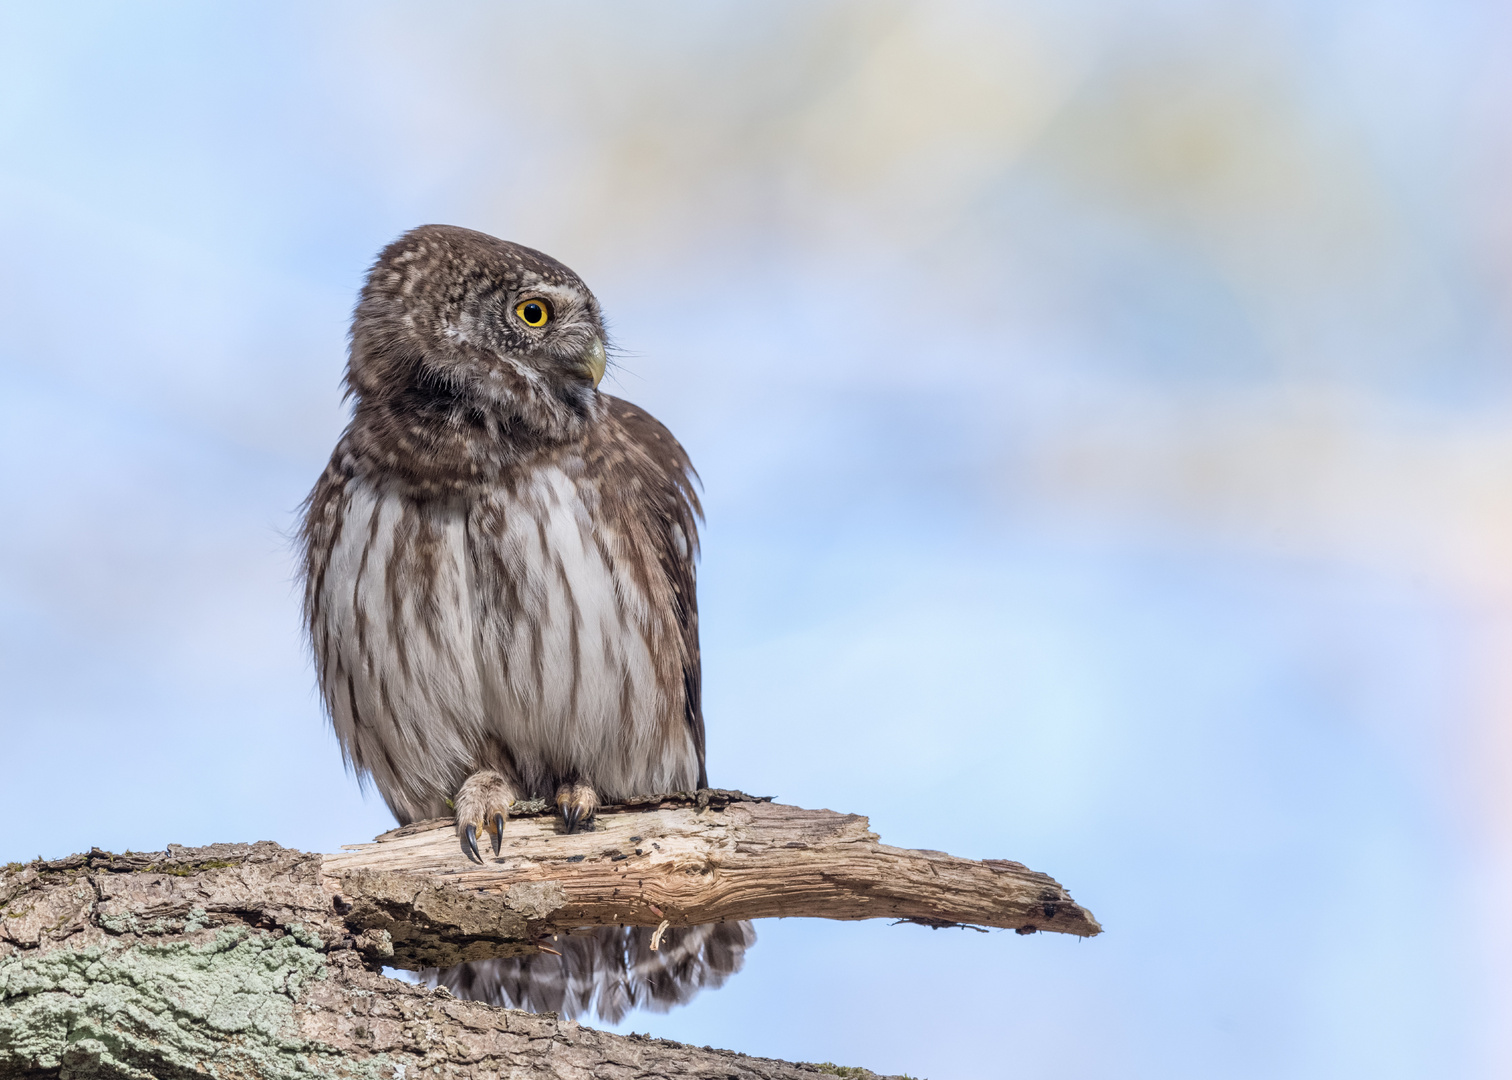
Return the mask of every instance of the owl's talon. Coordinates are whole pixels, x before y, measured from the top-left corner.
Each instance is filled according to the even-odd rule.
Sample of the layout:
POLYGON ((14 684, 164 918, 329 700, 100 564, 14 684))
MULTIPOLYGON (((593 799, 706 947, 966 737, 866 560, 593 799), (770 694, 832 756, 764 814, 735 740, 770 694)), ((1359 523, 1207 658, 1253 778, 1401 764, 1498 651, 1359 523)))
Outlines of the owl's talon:
POLYGON ((593 819, 600 804, 596 791, 588 784, 579 782, 561 784, 556 795, 556 802, 564 823, 566 833, 573 833, 580 824, 586 829, 593 819))
POLYGON ((452 802, 456 813, 457 831, 464 854, 472 861, 479 864, 483 863, 477 840, 480 832, 489 834, 495 857, 500 853, 509 806, 516 802, 512 782, 496 771, 485 769, 473 774, 463 783, 452 802))

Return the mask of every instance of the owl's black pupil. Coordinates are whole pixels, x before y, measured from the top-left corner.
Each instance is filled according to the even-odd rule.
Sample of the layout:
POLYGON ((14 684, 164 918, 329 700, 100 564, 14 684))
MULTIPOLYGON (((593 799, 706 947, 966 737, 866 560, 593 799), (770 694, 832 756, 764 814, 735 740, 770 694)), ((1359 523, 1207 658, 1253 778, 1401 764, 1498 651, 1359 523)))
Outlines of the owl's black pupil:
POLYGON ((536 324, 542 321, 544 315, 543 310, 539 304, 531 303, 526 305, 524 312, 525 322, 532 324, 536 324))

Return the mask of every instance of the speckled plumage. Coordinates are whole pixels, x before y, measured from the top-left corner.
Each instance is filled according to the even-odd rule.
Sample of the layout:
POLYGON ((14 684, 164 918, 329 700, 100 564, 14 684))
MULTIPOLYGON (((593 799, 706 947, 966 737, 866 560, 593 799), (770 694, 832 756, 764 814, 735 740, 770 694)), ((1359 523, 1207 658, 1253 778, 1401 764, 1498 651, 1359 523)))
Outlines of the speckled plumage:
MULTIPOLYGON (((570 827, 606 800, 706 785, 695 584, 698 504, 687 454, 664 427, 636 406, 599 392, 604 333, 598 301, 573 272, 539 252, 458 227, 424 225, 392 243, 373 266, 354 315, 347 383, 354 416, 306 505, 303 529, 305 612, 320 688, 345 755, 361 777, 370 778, 401 822, 456 813, 464 849, 486 830, 503 829, 510 801, 527 797, 556 798, 570 827), (549 323, 532 328, 518 312, 531 299, 548 307, 549 323)), ((735 965, 750 931, 740 929, 735 965)))

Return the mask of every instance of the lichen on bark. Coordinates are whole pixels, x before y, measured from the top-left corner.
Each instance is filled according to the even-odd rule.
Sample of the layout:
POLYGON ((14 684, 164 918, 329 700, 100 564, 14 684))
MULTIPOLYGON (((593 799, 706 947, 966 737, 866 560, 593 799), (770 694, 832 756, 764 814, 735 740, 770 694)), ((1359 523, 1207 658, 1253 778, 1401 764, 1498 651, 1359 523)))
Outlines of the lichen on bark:
POLYGON ((321 882, 321 857, 260 843, 120 856, 101 851, 0 869, 0 1077, 119 1080, 350 1078, 360 1080, 493 1080, 502 1078, 677 1077, 692 1080, 818 1080, 836 1069, 760 1058, 641 1037, 606 1034, 561 1019, 454 999, 447 993, 383 977, 372 968, 388 931, 346 922, 364 903, 401 908, 407 891, 413 915, 390 923, 419 941, 425 934, 470 937, 514 929, 512 919, 530 923, 561 903, 556 883, 529 884, 494 910, 454 889, 390 881, 372 898, 345 903, 321 882))
POLYGON ((326 959, 320 948, 289 933, 275 934, 237 926, 209 932, 208 940, 134 941, 17 953, 0 961, 0 1075, 57 1068, 60 1076, 132 1077, 153 1080, 179 1076, 234 1075, 280 1078, 312 1075, 311 1060, 327 1054, 300 1035, 295 1007, 310 982, 326 977, 326 959))

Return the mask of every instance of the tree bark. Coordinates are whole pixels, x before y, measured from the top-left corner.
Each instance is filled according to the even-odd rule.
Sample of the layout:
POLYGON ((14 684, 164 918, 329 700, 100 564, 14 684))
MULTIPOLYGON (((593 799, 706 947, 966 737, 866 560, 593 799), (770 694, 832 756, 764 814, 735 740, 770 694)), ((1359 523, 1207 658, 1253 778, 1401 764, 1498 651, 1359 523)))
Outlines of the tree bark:
POLYGON ((504 850, 480 867, 465 860, 450 821, 418 823, 338 855, 304 854, 268 842, 121 855, 100 852, 7 867, 0 879, 0 1076, 173 1078, 180 1077, 452 1077, 871 1077, 866 1070, 789 1063, 594 1031, 569 1021, 469 1002, 378 974, 380 966, 424 967, 549 948, 549 936, 597 924, 676 925, 768 916, 890 917, 941 925, 971 924, 1094 935, 1101 928, 1051 879, 1011 862, 977 862, 882 846, 861 817, 780 806, 736 793, 707 791, 602 809, 595 832, 557 836, 555 818, 529 806, 508 824, 504 850))

